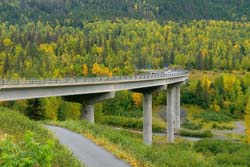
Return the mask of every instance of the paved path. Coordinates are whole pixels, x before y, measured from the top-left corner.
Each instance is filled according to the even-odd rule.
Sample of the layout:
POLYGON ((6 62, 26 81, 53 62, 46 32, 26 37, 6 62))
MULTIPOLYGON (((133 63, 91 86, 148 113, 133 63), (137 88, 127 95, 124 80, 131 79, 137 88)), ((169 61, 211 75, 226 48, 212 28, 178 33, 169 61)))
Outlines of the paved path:
POLYGON ((235 124, 235 128, 231 130, 214 130, 213 132, 220 135, 223 135, 233 133, 231 134, 245 135, 246 131, 246 129, 245 125, 243 121, 236 121, 235 124))
POLYGON ((79 160, 83 162, 87 167, 130 167, 128 164, 123 161, 118 159, 113 155, 109 152, 102 148, 98 146, 94 143, 88 139, 79 134, 77 134, 73 132, 63 128, 52 126, 48 126, 46 127, 55 133, 61 143, 62 144, 67 146, 71 149, 75 156, 79 158, 79 160))

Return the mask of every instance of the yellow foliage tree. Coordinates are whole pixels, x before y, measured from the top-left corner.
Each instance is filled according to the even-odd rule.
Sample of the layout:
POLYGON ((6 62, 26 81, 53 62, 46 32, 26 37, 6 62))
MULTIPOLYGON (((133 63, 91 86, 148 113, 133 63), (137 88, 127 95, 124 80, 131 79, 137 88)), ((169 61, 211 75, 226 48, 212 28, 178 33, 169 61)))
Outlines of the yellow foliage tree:
POLYGON ((8 38, 7 38, 3 40, 3 43, 5 47, 8 47, 12 45, 12 41, 8 38))
POLYGON ((83 75, 86 76, 88 75, 88 68, 86 64, 84 64, 83 67, 83 75))
POLYGON ((92 69, 92 74, 97 75, 99 75, 101 70, 100 65, 98 63, 94 63, 92 69))
POLYGON ((247 142, 250 143, 250 96, 249 98, 246 106, 245 115, 245 120, 246 130, 247 142))
POLYGON ((132 99, 134 103, 137 107, 140 107, 142 104, 142 94, 140 93, 133 93, 132 95, 132 99))

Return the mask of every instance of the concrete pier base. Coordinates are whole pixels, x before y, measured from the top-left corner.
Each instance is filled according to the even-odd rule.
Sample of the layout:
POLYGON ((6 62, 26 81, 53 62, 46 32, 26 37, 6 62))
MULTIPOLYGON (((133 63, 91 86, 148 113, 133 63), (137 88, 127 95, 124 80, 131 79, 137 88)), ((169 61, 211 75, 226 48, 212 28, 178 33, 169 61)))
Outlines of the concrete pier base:
POLYGON ((143 100, 143 140, 146 145, 151 145, 152 143, 152 93, 144 93, 143 100))

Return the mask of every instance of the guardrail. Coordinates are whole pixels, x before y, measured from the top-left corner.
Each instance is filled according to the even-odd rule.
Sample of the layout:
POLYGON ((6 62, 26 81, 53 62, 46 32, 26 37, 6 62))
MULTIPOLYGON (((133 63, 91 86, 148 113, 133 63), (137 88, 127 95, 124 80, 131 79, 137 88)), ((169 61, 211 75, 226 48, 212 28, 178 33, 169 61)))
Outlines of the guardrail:
POLYGON ((145 80, 161 78, 170 78, 183 75, 188 74, 188 71, 181 71, 169 72, 165 71, 167 72, 161 72, 153 74, 134 75, 132 76, 116 76, 110 77, 106 76, 94 77, 79 77, 71 78, 73 77, 68 78, 64 78, 46 79, 48 78, 42 79, 20 79, 12 80, 0 79, 0 85, 25 85, 44 84, 57 84, 76 83, 95 83, 107 81, 123 81, 132 80, 130 81, 137 80, 145 80))

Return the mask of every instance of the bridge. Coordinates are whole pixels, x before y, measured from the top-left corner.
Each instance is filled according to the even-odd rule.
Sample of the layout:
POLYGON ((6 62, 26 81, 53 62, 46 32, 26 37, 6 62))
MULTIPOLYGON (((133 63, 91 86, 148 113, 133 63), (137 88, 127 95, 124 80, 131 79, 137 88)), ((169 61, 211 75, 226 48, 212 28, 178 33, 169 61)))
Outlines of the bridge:
POLYGON ((145 144, 150 145, 152 144, 152 94, 157 91, 163 90, 167 90, 167 142, 174 142, 174 131, 180 129, 180 85, 188 79, 188 71, 158 71, 160 72, 149 73, 137 75, 129 76, 100 77, 90 78, 87 77, 81 78, 46 79, 40 80, 34 79, 0 80, 0 101, 8 101, 25 99, 40 98, 55 96, 62 96, 64 100, 68 101, 81 103, 83 105, 82 113, 82 117, 94 124, 94 104, 103 100, 113 98, 116 91, 127 90, 138 92, 143 94, 143 139, 145 144))

